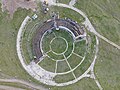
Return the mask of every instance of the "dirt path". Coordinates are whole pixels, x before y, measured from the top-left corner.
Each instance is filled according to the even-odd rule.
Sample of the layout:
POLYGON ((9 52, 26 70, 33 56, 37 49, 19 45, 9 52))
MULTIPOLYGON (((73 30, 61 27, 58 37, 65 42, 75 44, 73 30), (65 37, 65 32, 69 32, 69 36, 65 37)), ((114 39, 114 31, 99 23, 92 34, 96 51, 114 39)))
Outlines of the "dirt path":
MULTIPOLYGON (((19 83, 30 87, 35 89, 42 90, 49 90, 40 85, 36 85, 32 83, 20 80, 16 79, 0 79, 0 82, 6 82, 15 83, 19 83)), ((10 90, 14 90, 14 89, 8 89, 10 90)), ((15 90, 19 90, 20 89, 16 89, 15 90)), ((2 86, 1 85, 1 87, 2 87, 2 86)), ((21 88, 21 90, 22 90, 22 89, 21 88)))
POLYGON ((1 85, 0 86, 0 90, 24 90, 26 89, 17 88, 9 86, 1 85))

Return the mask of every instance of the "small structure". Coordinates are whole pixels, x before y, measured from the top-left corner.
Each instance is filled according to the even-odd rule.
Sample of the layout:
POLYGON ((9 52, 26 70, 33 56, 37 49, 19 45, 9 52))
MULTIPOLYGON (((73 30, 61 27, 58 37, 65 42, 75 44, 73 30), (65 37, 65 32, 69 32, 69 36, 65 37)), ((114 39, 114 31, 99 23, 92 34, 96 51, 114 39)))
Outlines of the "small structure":
POLYGON ((33 21, 34 20, 38 18, 37 14, 34 14, 32 17, 33 21))
POLYGON ((45 8, 44 9, 44 14, 46 14, 49 10, 49 8, 47 7, 45 8))
POLYGON ((52 17, 54 21, 54 25, 53 26, 57 29, 55 30, 59 30, 59 27, 57 22, 56 21, 58 18, 59 20, 59 13, 57 13, 57 14, 53 12, 52 15, 53 13, 52 17))
POLYGON ((46 1, 45 0, 42 4, 42 9, 44 14, 46 14, 49 10, 48 6, 48 2, 46 1))
POLYGON ((35 61, 37 58, 36 56, 33 57, 35 61))

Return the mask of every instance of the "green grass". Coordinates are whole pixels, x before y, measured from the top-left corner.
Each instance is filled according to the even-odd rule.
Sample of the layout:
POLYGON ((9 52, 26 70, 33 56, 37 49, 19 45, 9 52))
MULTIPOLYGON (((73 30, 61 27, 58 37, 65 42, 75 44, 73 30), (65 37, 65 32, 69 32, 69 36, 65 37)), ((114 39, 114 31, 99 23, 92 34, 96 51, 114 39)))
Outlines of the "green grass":
POLYGON ((71 35, 68 31, 64 30, 60 30, 58 31, 54 31, 56 36, 61 37, 63 37, 65 40, 66 38, 66 40, 68 44, 68 49, 65 53, 65 56, 68 57, 71 53, 73 49, 73 39, 71 35))
POLYGON ((70 57, 69 59, 68 57, 68 61, 72 69, 76 67, 81 61, 82 59, 74 54, 73 53, 70 57))
POLYGON ((50 52, 46 54, 52 58, 52 59, 56 60, 60 60, 64 59, 64 56, 62 55, 57 55, 52 52, 50 52))
MULTIPOLYGON (((99 31, 99 33, 115 43, 119 45, 120 45, 120 29, 119 31, 120 25, 120 1, 118 0, 85 0, 81 0, 76 3, 76 7, 80 9, 85 12, 95 28, 98 33, 99 31)), ((119 63, 120 54, 119 56, 120 50, 118 50, 109 44, 100 39, 99 51, 97 60, 95 66, 95 70, 97 77, 99 80, 101 84, 104 89, 105 90, 119 90, 120 88, 120 77, 119 75, 120 73, 119 68, 120 70, 119 63)))
POLYGON ((51 72, 55 72, 56 65, 56 61, 51 60, 49 57, 45 57, 39 64, 42 68, 46 70, 51 72))
MULTIPOLYGON (((64 40, 63 42, 59 41, 63 39, 59 38, 59 37, 63 37, 65 40, 66 38, 66 40, 68 44, 68 49, 65 53, 65 55, 66 57, 70 55, 72 51, 73 47, 73 39, 69 32, 68 32, 64 30, 58 30, 60 31, 52 30, 54 31, 49 34, 45 34, 44 38, 43 39, 43 51, 46 52, 50 50, 50 44, 51 40, 55 37, 56 34, 56 39, 55 38, 51 44, 51 48, 54 52, 59 53, 63 53, 65 51, 66 47, 66 43, 64 40), (59 40, 55 40, 57 39, 61 39, 59 40)), ((54 53, 50 52, 47 54, 54 59, 59 60, 64 58, 63 55, 55 55, 54 53)))
POLYGON ((117 49, 107 43, 100 39, 100 43, 98 56, 97 61, 95 65, 95 73, 101 84, 105 90, 119 90, 120 88, 120 78, 119 74, 120 76, 120 70, 119 72, 120 68, 120 50, 117 49))
POLYGON ((55 37, 53 33, 48 34, 50 33, 46 33, 44 37, 43 38, 42 44, 42 48, 44 52, 48 52, 50 49, 50 44, 51 40, 55 37))
POLYGON ((65 40, 61 38, 58 37, 56 38, 52 41, 51 46, 52 51, 54 51, 54 52, 59 54, 64 52, 66 50, 67 46, 67 44, 65 40))
POLYGON ((72 42, 73 40, 73 36, 72 38, 71 33, 63 29, 59 30, 54 30, 54 32, 57 37, 61 37, 65 38, 68 42, 72 42))
POLYGON ((89 78, 85 78, 81 80, 74 84, 66 86, 60 87, 52 87, 51 90, 99 90, 94 80, 89 78))
MULTIPOLYGON (((88 56, 87 54, 88 58, 85 58, 85 59, 80 66, 77 66, 79 67, 75 69, 74 72, 76 76, 77 77, 78 77, 84 73, 89 67, 91 64, 89 57, 92 57, 90 55, 88 56)), ((92 60, 91 59, 91 61, 92 61, 92 60)))
MULTIPOLYGON (((28 36, 30 31, 30 29, 26 30, 27 26, 31 26, 29 24, 31 22, 28 22, 28 24, 25 29, 23 31, 22 42, 21 46, 22 44, 22 52, 24 56, 26 64, 28 64, 32 61, 33 57, 32 50, 31 52, 32 49, 30 45, 28 40, 28 36)), ((31 27, 31 28, 32 28, 33 27, 31 27)), ((30 39, 30 41, 31 41, 31 40, 30 39)))
MULTIPOLYGON (((53 6, 49 9, 51 9, 51 12, 59 12, 60 19, 61 18, 65 18, 66 17, 78 22, 80 25, 81 23, 81 22, 85 21, 85 18, 75 11, 72 10, 68 8, 59 7, 53 6)), ((62 0, 65 1, 67 0, 62 0)))
POLYGON ((77 1, 77 4, 76 2, 75 6, 80 9, 84 12, 85 12, 88 17, 92 23, 95 28, 99 33, 107 38, 112 41, 119 45, 120 45, 120 38, 119 40, 120 36, 120 32, 119 27, 120 29, 120 4, 119 0, 98 0, 100 1, 94 0, 79 0, 81 1, 77 1))
POLYGON ((70 69, 66 61, 65 60, 63 61, 59 61, 57 65, 57 73, 60 73, 69 71, 70 69))
POLYGON ((68 82, 75 79, 74 78, 74 77, 72 73, 67 73, 69 74, 59 75, 55 76, 54 79, 56 83, 61 83, 68 82))
POLYGON ((0 52, 2 52, 0 56, 0 67, 1 71, 10 76, 26 79, 28 80, 29 76, 27 75, 25 71, 22 67, 17 56, 16 49, 16 38, 18 30, 18 27, 19 29, 21 23, 27 14, 28 12, 25 11, 27 10, 20 10, 16 12, 14 16, 14 19, 13 20, 9 20, 8 16, 6 15, 8 14, 2 13, 1 12, 0 16, 4 17, 0 20, 1 24, 0 22, 0 43, 1 41, 0 48, 0 52))
MULTIPOLYGON (((13 17, 13 19, 10 19, 9 15, 5 13, 2 12, 0 8, 0 53, 1 51, 0 60, 0 71, 1 69, 0 73, 4 73, 6 76, 4 76, 4 79, 7 75, 8 76, 12 78, 22 79, 26 81, 30 81, 35 83, 40 84, 40 83, 31 77, 23 68, 21 64, 19 59, 18 58, 16 48, 16 39, 18 31, 22 22, 27 15, 32 15, 32 12, 30 11, 24 10, 26 9, 20 9, 19 7, 18 11, 16 11, 13 17)), ((2 78, 1 76, 0 78, 2 78)))
POLYGON ((83 57, 86 51, 86 41, 84 39, 83 41, 75 42, 75 45, 74 52, 83 57))
POLYGON ((79 55, 84 55, 86 56, 82 64, 75 70, 74 71, 75 75, 78 77, 84 73, 89 67, 94 59, 95 51, 94 45, 96 45, 96 40, 95 36, 91 33, 88 32, 89 35, 91 39, 91 41, 88 45, 86 50, 86 46, 83 45, 86 45, 85 41, 79 42, 77 47, 76 50, 79 55), (78 46, 80 47, 82 48, 78 48, 78 46), (80 49, 80 50, 79 51, 79 49, 80 49), (83 51, 84 51, 84 52, 83 53, 83 51), (86 53, 87 54, 85 54, 85 53, 86 53))

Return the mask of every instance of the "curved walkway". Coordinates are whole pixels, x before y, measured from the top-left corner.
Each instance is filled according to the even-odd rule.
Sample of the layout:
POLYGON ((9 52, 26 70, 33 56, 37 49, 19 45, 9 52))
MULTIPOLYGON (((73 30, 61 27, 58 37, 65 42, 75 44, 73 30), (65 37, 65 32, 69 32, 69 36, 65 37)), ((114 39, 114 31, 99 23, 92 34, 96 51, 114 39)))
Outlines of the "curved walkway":
POLYGON ((70 6, 72 6, 78 1, 76 0, 71 0, 69 3, 70 6))
POLYGON ((18 32, 17 39, 16 47, 17 51, 17 54, 20 61, 22 65, 25 70, 29 71, 27 67, 26 66, 25 59, 23 55, 22 54, 21 44, 21 40, 24 28, 25 28, 25 26, 27 23, 31 18, 28 16, 27 16, 22 23, 20 28, 18 32))

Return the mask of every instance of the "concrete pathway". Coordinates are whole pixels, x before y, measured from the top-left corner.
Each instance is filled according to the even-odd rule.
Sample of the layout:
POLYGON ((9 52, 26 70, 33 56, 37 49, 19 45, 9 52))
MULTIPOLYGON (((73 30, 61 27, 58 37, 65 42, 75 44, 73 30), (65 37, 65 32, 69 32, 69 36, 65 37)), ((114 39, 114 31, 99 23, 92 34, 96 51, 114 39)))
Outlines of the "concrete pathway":
POLYGON ((74 4, 78 1, 76 0, 72 0, 69 2, 69 6, 74 6, 74 4))

